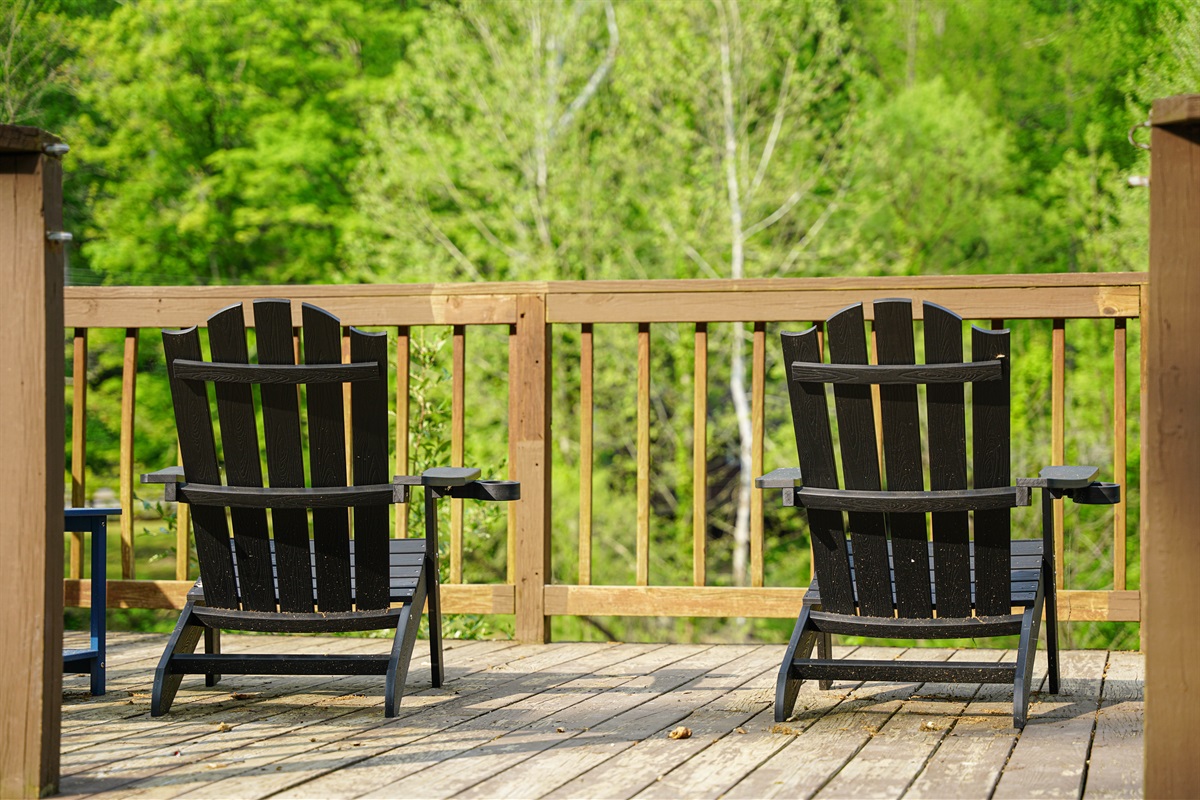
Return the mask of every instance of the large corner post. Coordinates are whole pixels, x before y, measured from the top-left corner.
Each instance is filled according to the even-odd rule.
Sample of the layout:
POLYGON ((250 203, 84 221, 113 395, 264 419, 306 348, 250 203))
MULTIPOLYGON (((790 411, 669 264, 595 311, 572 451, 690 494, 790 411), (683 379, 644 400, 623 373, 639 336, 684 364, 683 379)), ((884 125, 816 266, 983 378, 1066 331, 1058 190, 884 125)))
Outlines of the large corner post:
POLYGON ((515 632, 517 640, 540 643, 550 641, 550 625, 545 606, 544 589, 550 580, 551 458, 551 361, 550 328, 546 318, 546 298, 544 294, 526 294, 517 297, 517 320, 510 337, 509 408, 509 446, 512 477, 521 482, 521 499, 515 503, 515 632))
POLYGON ((0 406, 5 418, 0 430, 0 493, 6 518, 0 528, 0 584, 4 589, 4 602, 0 607, 0 641, 5 642, 5 677, 0 682, 0 797, 37 797, 55 792, 58 787, 62 669, 64 454, 64 391, 63 240, 62 225, 60 142, 39 129, 0 125, 0 340, 5 350, 0 362, 0 406))
POLYGON ((1200 472, 1200 358, 1195 343, 1200 340, 1200 94, 1157 99, 1152 108, 1150 204, 1150 320, 1146 328, 1147 366, 1146 421, 1142 446, 1142 482, 1141 597, 1142 643, 1146 653, 1144 796, 1165 798, 1194 796, 1200 781, 1200 727, 1196 723, 1200 702, 1200 598, 1195 579, 1200 572, 1200 542, 1195 523, 1200 516, 1200 494, 1194 488, 1200 472))

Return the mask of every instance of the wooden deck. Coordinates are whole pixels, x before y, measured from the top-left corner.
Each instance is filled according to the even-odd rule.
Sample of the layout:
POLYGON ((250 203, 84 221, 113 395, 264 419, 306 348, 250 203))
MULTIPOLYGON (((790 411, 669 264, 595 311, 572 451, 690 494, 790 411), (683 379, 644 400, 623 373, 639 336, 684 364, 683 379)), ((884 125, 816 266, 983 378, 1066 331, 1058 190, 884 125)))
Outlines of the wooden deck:
MULTIPOLYGON (((261 798, 438 797, 514 798, 887 797, 923 798, 1136 797, 1142 794, 1142 654, 1078 650, 1064 653, 1064 693, 1054 698, 1036 694, 1024 733, 1012 729, 1010 687, 839 683, 825 693, 805 685, 796 717, 785 725, 774 726, 771 708, 781 646, 556 643, 525 646, 503 641, 447 642, 447 681, 443 689, 429 689, 427 642, 420 641, 413 661, 412 686, 397 719, 384 720, 381 677, 299 678, 228 676, 212 690, 187 677, 169 716, 157 720, 148 716, 152 674, 166 636, 120 633, 109 637, 108 695, 90 699, 85 676, 65 676, 61 791, 64 796, 261 798), (691 729, 691 737, 671 740, 666 734, 680 725, 691 729)), ((225 636, 224 651, 286 652, 290 636, 225 636)), ((325 637, 309 652, 386 652, 390 640, 325 637)), ((1001 651, 921 651, 952 659, 1002 658, 1001 651)), ((897 648, 860 648, 856 656, 905 659, 913 653, 897 648)))

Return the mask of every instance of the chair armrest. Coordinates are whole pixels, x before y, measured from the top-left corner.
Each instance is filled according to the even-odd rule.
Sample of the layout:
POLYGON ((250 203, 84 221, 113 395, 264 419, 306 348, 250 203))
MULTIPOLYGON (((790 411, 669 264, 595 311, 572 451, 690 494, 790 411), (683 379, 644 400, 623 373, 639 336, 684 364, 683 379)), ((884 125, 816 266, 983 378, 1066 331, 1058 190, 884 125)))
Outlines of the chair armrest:
POLYGON ((1095 467, 1085 466, 1052 466, 1041 469, 1038 478, 1018 478, 1017 487, 1040 488, 1050 491, 1054 497, 1068 497, 1078 504, 1115 504, 1121 502, 1121 484, 1096 481, 1092 480, 1099 470, 1095 467))
POLYGON ((1099 470, 1095 467, 1089 466, 1049 466, 1040 470, 1038 478, 1017 478, 1017 486, 1024 486, 1032 488, 1042 488, 1054 490, 1078 489, 1088 486, 1099 470))
POLYGON ((182 483, 186 482, 184 475, 184 471, 182 466, 172 466, 158 471, 141 474, 141 484, 169 484, 182 483))
POLYGON ((463 486, 479 478, 481 471, 476 468, 436 467, 425 470, 420 476, 394 476, 393 483, 397 485, 418 485, 444 487, 457 486, 463 486))
POLYGON ((802 486, 801 468, 780 468, 755 479, 755 486, 762 489, 780 488, 785 489, 798 488, 802 486))
POLYGON ((473 468, 437 467, 426 470, 419 476, 395 476, 393 484, 397 486, 427 486, 436 489, 437 496, 504 502, 520 499, 520 485, 518 481, 480 479, 481 470, 473 468))

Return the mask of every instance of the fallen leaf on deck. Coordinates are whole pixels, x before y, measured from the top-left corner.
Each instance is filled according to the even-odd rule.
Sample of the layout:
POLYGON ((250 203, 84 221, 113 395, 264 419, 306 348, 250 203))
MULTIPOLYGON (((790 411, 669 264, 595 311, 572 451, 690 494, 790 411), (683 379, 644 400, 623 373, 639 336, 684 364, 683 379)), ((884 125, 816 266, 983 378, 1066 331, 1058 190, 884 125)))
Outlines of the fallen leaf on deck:
POLYGON ((233 692, 229 696, 235 700, 246 700, 255 698, 259 696, 259 693, 255 692, 233 692))
POLYGON ((746 734, 747 730, 743 727, 739 726, 739 727, 735 728, 735 732, 741 734, 746 734))
POLYGON ((692 734, 691 729, 684 726, 679 726, 668 733, 668 738, 674 740, 690 738, 692 734))
POLYGON ((225 722, 220 722, 217 727, 218 731, 222 732, 226 732, 232 730, 232 726, 225 722))

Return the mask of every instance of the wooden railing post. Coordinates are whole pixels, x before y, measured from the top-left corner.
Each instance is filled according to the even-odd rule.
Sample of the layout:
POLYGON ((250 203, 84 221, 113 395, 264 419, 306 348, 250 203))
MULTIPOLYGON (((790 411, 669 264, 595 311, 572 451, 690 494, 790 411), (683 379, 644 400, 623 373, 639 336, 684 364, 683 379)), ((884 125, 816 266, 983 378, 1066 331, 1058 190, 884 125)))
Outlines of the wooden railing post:
POLYGON ((1195 491, 1196 476, 1200 474, 1200 368, 1195 347, 1200 330, 1200 94, 1155 100, 1152 111, 1150 209, 1150 319, 1143 331, 1147 345, 1147 422, 1143 435, 1143 519, 1141 596, 1143 645, 1146 652, 1144 795, 1161 798, 1194 796, 1200 781, 1200 727, 1195 724, 1200 703, 1200 594, 1196 590, 1196 577, 1200 572, 1200 548, 1197 544, 1195 519, 1200 518, 1200 494, 1195 491))
POLYGON ((45 153, 59 140, 35 128, 0 125, 0 338, 5 352, 0 364, 0 404, 5 420, 0 429, 0 492, 6 519, 0 527, 0 582, 5 599, 0 608, 0 637, 5 649, 5 676, 0 682, 0 797, 37 797, 57 791, 59 770, 63 603, 64 385, 63 241, 47 236, 62 229, 60 160, 45 153))
POLYGON ((550 399, 551 363, 550 328, 546 321, 546 300, 544 294, 530 294, 517 297, 517 320, 510 338, 509 401, 509 446, 512 477, 521 482, 521 500, 515 503, 515 633, 518 640, 529 642, 545 642, 550 640, 550 627, 545 608, 544 589, 550 578, 550 532, 551 490, 550 449, 551 404, 550 399))

